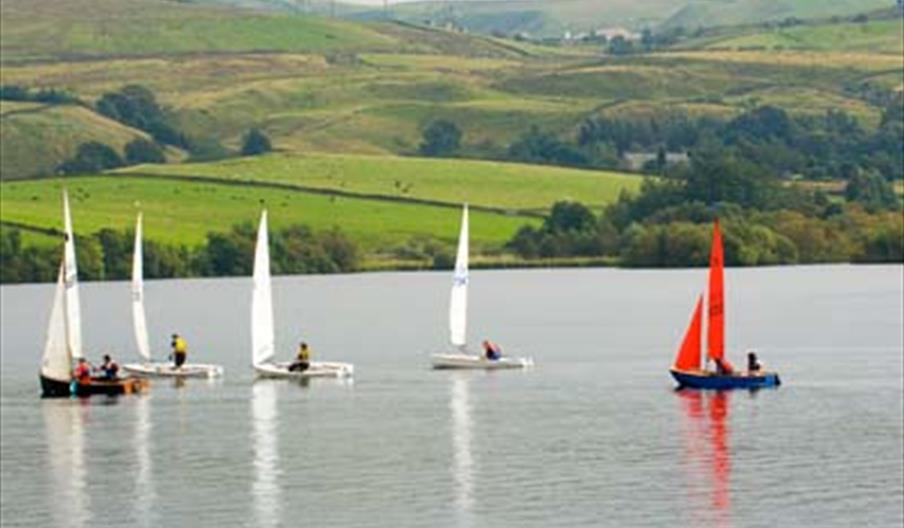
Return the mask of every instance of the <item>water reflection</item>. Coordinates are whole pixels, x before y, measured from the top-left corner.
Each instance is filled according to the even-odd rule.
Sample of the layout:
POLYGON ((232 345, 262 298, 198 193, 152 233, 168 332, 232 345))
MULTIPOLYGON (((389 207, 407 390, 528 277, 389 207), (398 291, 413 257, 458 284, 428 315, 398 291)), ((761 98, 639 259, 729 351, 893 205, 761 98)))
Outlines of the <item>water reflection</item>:
POLYGON ((731 527, 731 503, 730 486, 731 464, 730 429, 727 421, 729 409, 729 392, 704 393, 696 390, 681 390, 676 392, 679 397, 683 412, 683 424, 685 443, 684 465, 688 471, 688 492, 692 502, 689 511, 693 518, 693 525, 731 527))
POLYGON ((84 440, 84 429, 89 417, 90 408, 85 400, 46 400, 42 402, 46 438, 48 447, 47 454, 51 480, 51 492, 47 496, 47 510, 51 512, 55 526, 69 526, 78 527, 88 525, 90 520, 90 501, 87 491, 84 440))
POLYGON ((253 423, 252 440, 254 455, 254 478, 252 492, 256 516, 254 526, 263 527, 278 526, 280 517, 279 506, 279 489, 278 478, 280 474, 277 435, 277 384, 264 382, 253 384, 252 407, 252 419, 253 423))
POLYGON ((471 408, 469 398, 469 377, 464 373, 458 373, 452 377, 450 406, 452 421, 453 462, 452 473, 455 483, 455 493, 457 512, 461 519, 463 525, 470 525, 468 521, 473 502, 473 461, 471 449, 471 435, 472 429, 471 408))
POLYGON ((152 506, 155 500, 155 490, 152 475, 152 461, 150 451, 151 445, 150 438, 151 424, 149 395, 140 395, 135 397, 133 402, 136 414, 134 425, 133 447, 137 463, 135 491, 134 518, 138 520, 141 526, 152 526, 155 524, 151 521, 152 511, 152 506))

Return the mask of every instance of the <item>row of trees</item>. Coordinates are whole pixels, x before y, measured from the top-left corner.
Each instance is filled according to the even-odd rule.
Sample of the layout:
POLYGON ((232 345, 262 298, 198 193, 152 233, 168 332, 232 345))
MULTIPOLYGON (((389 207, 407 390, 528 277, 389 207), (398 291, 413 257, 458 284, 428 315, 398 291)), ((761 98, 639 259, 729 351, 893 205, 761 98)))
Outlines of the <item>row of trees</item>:
MULTIPOLYGON (((725 150, 766 172, 776 175, 798 175, 814 179, 848 179, 858 170, 877 172, 889 179, 904 179, 904 95, 900 94, 884 108, 879 126, 873 131, 865 130, 856 119, 843 111, 831 110, 820 116, 794 116, 777 107, 762 106, 743 113, 727 122, 709 117, 692 118, 684 114, 669 114, 642 119, 595 117, 585 120, 580 127, 576 141, 578 149, 590 153, 612 147, 620 154, 630 150, 655 150, 661 148, 671 151, 705 148, 725 150)), ((588 155, 588 163, 593 164, 593 157, 588 155)))
MULTIPOLYGON (((162 244, 152 240, 144 240, 144 273, 147 278, 166 278, 200 276, 230 276, 251 274, 256 231, 251 224, 242 224, 225 233, 208 233, 205 244, 196 248, 179 245, 162 244)), ((271 270, 277 274, 350 272, 358 268, 359 258, 357 246, 338 229, 316 232, 303 225, 295 225, 271 232, 271 270)), ((80 277, 87 280, 121 280, 130 277, 134 233, 103 228, 94 235, 86 237, 77 236, 77 247, 80 277)), ((22 244, 20 230, 13 228, 4 228, 0 234, 0 283, 27 282, 46 282, 55 280, 61 256, 61 247, 45 247, 22 244)))
POLYGON ((19 102, 35 102, 47 104, 81 104, 81 101, 73 94, 64 90, 53 88, 45 88, 33 89, 26 86, 10 84, 0 85, 0 100, 14 101, 19 102))
POLYGON ((889 212, 870 214, 858 205, 850 205, 828 218, 809 217, 799 212, 788 210, 757 212, 726 205, 712 209, 699 203, 691 204, 681 210, 672 210, 659 217, 621 227, 614 223, 611 209, 597 216, 580 203, 560 202, 555 205, 550 215, 539 228, 524 226, 506 246, 526 259, 584 256, 614 256, 624 266, 649 267, 705 266, 708 262, 711 239, 711 220, 719 215, 723 222, 727 264, 744 266, 836 262, 904 262, 904 219, 899 213, 889 212), (575 223, 563 222, 566 217, 581 219, 575 223))
MULTIPOLYGON (((624 153, 632 151, 658 152, 659 156, 646 169, 658 173, 666 168, 665 152, 710 151, 743 163, 752 171, 758 171, 768 176, 794 177, 799 176, 809 179, 853 179, 865 174, 878 174, 888 180, 904 179, 904 97, 900 94, 884 109, 879 127, 871 131, 864 129, 856 119, 843 111, 832 110, 821 116, 794 116, 777 107, 763 106, 745 112, 730 120, 723 120, 710 117, 692 117, 683 113, 669 113, 642 118, 597 116, 586 119, 580 126, 574 140, 562 138, 533 126, 518 137, 503 151, 489 154, 495 158, 521 162, 595 168, 615 169, 622 167, 624 153)), ((459 155, 462 148, 463 131, 448 119, 430 122, 424 130, 419 152, 428 156, 449 157, 459 155)))
MULTIPOLYGON (((129 165, 148 163, 166 163, 166 157, 164 151, 158 143, 142 138, 136 138, 125 145, 122 157, 113 147, 100 142, 91 141, 80 144, 74 156, 60 164, 57 168, 58 172, 65 174, 94 173, 129 165)), ((257 129, 252 129, 244 137, 241 152, 242 156, 249 156, 263 154, 272 150, 272 146, 268 137, 257 129)))
POLYGON ((541 227, 523 227, 507 245, 524 258, 576 256, 617 256, 625 266, 685 266, 706 265, 709 245, 709 224, 716 215, 726 220, 727 261, 732 264, 753 265, 846 261, 904 262, 904 221, 899 200, 881 176, 863 172, 849 181, 846 188, 847 202, 831 199, 824 193, 790 186, 723 151, 701 151, 692 156, 690 165, 679 167, 662 178, 647 179, 638 195, 625 194, 597 215, 580 203, 564 202, 555 205, 541 227))

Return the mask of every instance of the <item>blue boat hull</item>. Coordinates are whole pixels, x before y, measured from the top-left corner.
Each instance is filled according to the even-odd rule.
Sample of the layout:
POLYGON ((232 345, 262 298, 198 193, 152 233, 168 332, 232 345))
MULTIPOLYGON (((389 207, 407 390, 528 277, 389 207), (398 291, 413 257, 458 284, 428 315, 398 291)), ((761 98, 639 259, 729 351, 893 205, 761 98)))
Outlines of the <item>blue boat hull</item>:
POLYGON ((681 387, 715 390, 750 389, 778 387, 781 382, 777 373, 771 372, 765 372, 755 375, 723 375, 707 372, 692 372, 670 369, 671 374, 681 387))

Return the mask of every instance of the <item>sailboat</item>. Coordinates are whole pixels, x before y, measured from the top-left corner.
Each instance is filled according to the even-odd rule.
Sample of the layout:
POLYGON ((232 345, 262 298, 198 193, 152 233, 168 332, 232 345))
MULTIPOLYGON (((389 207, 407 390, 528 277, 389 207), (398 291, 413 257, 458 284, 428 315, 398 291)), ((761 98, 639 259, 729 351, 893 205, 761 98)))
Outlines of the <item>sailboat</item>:
POLYGON ((463 210, 450 300, 449 319, 450 342, 456 351, 449 353, 432 354, 432 367, 438 369, 503 369, 520 368, 532 366, 534 361, 530 358, 504 357, 495 360, 488 359, 482 354, 470 353, 467 349, 466 331, 467 317, 467 300, 469 277, 468 263, 469 259, 469 222, 468 207, 465 203, 463 210))
POLYGON ((123 366, 124 370, 137 375, 145 377, 190 378, 206 378, 222 376, 224 370, 222 366, 210 364, 194 364, 186 363, 178 367, 169 362, 153 362, 151 357, 144 302, 143 275, 142 224, 142 216, 139 212, 136 224, 133 258, 131 289, 133 325, 138 353, 142 360, 142 363, 130 363, 123 366))
POLYGON ((82 351, 80 306, 74 240, 68 196, 64 190, 63 197, 64 221, 65 237, 63 259, 59 269, 39 376, 43 397, 89 396, 93 394, 106 394, 111 395, 138 392, 148 387, 147 382, 133 378, 122 378, 115 380, 92 379, 90 383, 77 382, 73 377, 73 360, 84 358, 82 351))
POLYGON ((253 276, 253 289, 251 314, 252 354, 252 366, 260 377, 298 379, 318 377, 351 377, 355 368, 350 363, 311 361, 309 368, 302 371, 289 370, 292 362, 274 362, 275 352, 272 295, 267 214, 265 209, 261 216, 256 243, 253 276))
MULTIPOLYGON (((699 296, 692 317, 670 372, 681 387, 722 390, 723 389, 776 387, 781 383, 777 373, 764 371, 721 373, 703 369, 701 365, 702 353, 703 298, 699 296)), ((722 362, 725 354, 724 330, 725 326, 724 293, 724 254, 718 219, 714 225, 713 239, 710 260, 708 298, 707 355, 710 360, 722 362)))

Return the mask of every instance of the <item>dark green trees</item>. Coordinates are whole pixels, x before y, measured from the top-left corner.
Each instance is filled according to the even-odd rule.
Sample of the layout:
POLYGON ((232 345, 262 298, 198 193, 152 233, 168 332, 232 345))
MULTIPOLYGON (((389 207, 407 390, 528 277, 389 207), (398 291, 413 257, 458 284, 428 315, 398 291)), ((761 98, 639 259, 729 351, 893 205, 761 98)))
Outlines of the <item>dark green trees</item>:
POLYGON ((422 142, 419 147, 419 153, 425 156, 436 157, 447 157, 455 155, 459 151, 462 136, 462 132, 457 125, 449 121, 440 119, 432 122, 424 129, 422 142))
POLYGON ((256 128, 252 128, 244 137, 241 153, 244 156, 253 156, 263 154, 272 151, 272 145, 268 137, 263 132, 256 128))
POLYGON ((123 160, 113 148, 100 142, 92 141, 79 145, 76 155, 71 159, 64 162, 57 168, 59 172, 68 174, 98 172, 109 169, 119 167, 123 165, 123 160))
POLYGON ((166 159, 163 151, 160 146, 153 142, 142 138, 136 138, 127 144, 125 148, 125 160, 127 164, 156 163, 165 163, 166 159))

